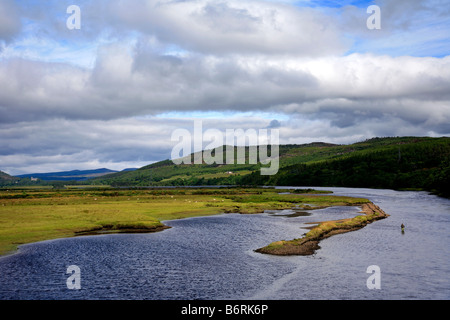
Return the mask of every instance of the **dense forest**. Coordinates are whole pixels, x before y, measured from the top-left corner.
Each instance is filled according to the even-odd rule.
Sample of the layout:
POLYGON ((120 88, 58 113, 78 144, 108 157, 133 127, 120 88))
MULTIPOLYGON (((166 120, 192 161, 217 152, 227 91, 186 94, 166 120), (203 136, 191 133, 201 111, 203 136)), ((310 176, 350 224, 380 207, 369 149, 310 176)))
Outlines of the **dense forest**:
POLYGON ((295 186, 320 186, 353 187, 399 189, 420 189, 432 191, 446 197, 450 196, 450 139, 418 141, 413 143, 394 145, 360 154, 353 154, 336 159, 309 164, 298 164, 281 168, 278 174, 266 179, 255 172, 241 179, 240 184, 257 184, 295 186))

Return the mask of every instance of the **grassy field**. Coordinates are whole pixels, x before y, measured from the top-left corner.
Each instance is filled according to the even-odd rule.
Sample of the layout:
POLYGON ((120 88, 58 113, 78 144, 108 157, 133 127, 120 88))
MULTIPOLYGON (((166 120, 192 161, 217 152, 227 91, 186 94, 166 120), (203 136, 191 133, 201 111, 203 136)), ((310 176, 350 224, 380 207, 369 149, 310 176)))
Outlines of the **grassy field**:
POLYGON ((261 188, 173 189, 108 189, 90 189, 48 190, 44 189, 12 190, 0 190, 0 256, 15 251, 19 245, 39 241, 99 232, 149 232, 162 230, 165 226, 161 221, 225 213, 241 213, 245 214, 258 213, 271 209, 284 209, 296 206, 308 208, 312 206, 351 205, 367 203, 366 199, 335 196, 321 193, 296 193, 280 194, 282 190, 261 188))

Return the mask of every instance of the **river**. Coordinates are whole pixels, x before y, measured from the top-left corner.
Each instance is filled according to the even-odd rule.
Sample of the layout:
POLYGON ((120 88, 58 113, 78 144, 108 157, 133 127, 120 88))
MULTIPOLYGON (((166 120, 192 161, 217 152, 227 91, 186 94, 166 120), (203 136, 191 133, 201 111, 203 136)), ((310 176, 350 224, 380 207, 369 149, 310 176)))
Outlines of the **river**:
POLYGON ((79 237, 46 241, 21 246, 17 253, 0 258, 0 300, 55 300, 79 299, 88 300, 223 300, 314 300, 433 299, 446 300, 450 298, 450 200, 421 192, 343 188, 315 188, 329 190, 335 194, 368 198, 391 216, 386 219, 377 221, 357 231, 333 236, 320 242, 321 249, 311 256, 272 256, 255 253, 254 250, 277 240, 298 238, 306 232, 305 223, 353 216, 358 214, 358 208, 352 207, 320 209, 292 216, 293 211, 270 212, 254 215, 228 214, 164 222, 173 228, 158 233, 144 234, 122 234, 79 237), (69 290, 66 281, 71 275, 66 269, 73 264, 79 267, 80 290, 69 290), (368 279, 375 275, 377 288, 369 288, 368 279), (377 266, 377 273, 368 272, 369 266, 377 266), (400 228, 402 222, 406 226, 404 234, 400 228))

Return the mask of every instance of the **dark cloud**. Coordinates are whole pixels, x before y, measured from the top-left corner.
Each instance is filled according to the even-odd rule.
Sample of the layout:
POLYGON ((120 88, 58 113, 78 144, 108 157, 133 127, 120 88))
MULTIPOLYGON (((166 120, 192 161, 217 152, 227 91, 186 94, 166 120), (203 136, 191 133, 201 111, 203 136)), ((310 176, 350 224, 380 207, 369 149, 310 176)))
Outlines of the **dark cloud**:
POLYGON ((59 118, 69 120, 107 120, 172 111, 274 111, 290 113, 327 113, 342 114, 334 121, 337 126, 353 124, 346 118, 371 117, 387 114, 415 124, 426 123, 440 124, 449 122, 450 58, 418 58, 402 57, 396 58, 356 55, 314 62, 297 59, 288 60, 269 58, 262 59, 242 58, 238 59, 194 56, 184 58, 159 55, 149 52, 132 52, 120 46, 109 46, 102 49, 93 70, 86 70, 63 64, 26 61, 22 59, 14 59, 0 63, 0 122, 8 123, 59 118))
POLYGON ((280 121, 279 121, 275 119, 271 121, 268 127, 269 128, 274 128, 272 129, 279 128, 281 127, 281 125, 280 121))
POLYGON ((316 81, 313 76, 300 70, 285 70, 283 66, 273 66, 255 65, 256 70, 249 69, 247 63, 253 63, 251 59, 242 64, 229 58, 219 59, 211 59, 207 57, 197 57, 182 59, 151 54, 130 55, 125 48, 108 46, 98 57, 96 67, 91 71, 53 63, 32 62, 21 59, 15 59, 0 65, 0 84, 5 90, 0 91, 0 121, 9 123, 26 120, 36 120, 58 117, 68 119, 114 119, 124 117, 173 111, 194 110, 200 111, 211 110, 261 110, 280 103, 288 103, 293 100, 304 99, 310 90, 316 88, 316 81))

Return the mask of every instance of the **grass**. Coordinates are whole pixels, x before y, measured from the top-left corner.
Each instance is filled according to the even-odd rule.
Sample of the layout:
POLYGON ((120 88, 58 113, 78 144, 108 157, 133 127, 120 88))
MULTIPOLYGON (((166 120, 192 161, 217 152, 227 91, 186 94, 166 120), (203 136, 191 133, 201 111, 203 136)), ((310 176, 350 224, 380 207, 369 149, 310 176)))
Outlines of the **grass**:
POLYGON ((266 210, 291 208, 295 206, 310 206, 351 205, 368 202, 364 199, 319 194, 278 194, 284 190, 249 188, 188 189, 94 189, 44 190, 32 189, 24 191, 12 190, 0 190, 0 256, 15 251, 18 245, 45 240, 73 236, 100 230, 111 232, 157 231, 165 227, 161 221, 225 213, 260 213, 266 210))

